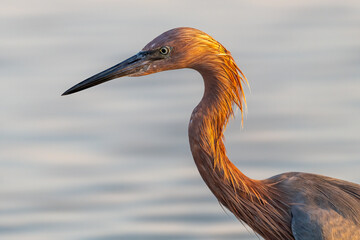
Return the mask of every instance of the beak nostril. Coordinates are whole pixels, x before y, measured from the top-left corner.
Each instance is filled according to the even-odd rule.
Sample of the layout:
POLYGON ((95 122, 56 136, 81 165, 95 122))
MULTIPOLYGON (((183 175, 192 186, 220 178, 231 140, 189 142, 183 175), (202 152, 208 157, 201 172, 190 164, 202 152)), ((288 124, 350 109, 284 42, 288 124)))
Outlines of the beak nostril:
POLYGON ((128 64, 132 64, 140 60, 141 59, 137 58, 133 60, 128 62, 128 64))

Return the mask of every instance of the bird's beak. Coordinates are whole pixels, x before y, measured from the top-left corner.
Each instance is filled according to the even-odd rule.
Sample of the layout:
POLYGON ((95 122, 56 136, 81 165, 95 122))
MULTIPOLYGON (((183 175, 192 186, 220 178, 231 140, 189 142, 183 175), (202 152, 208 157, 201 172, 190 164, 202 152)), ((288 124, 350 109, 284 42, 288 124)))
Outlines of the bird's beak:
POLYGON ((66 91, 61 95, 68 95, 97 85, 113 79, 138 73, 144 71, 146 71, 149 65, 149 59, 150 51, 141 51, 141 52, 114 66, 87 79, 77 84, 66 91))

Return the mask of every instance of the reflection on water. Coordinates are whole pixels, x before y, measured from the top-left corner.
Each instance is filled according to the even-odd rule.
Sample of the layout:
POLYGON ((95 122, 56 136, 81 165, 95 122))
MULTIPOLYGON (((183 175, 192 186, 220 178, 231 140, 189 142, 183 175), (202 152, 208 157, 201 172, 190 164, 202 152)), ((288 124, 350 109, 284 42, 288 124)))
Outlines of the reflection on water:
POLYGON ((2 239, 79 239, 83 240, 138 239, 259 239, 221 208, 201 179, 192 160, 187 140, 187 123, 192 109, 200 99, 202 92, 202 82, 199 74, 189 70, 172 71, 139 78, 124 78, 72 96, 60 97, 61 93, 74 84, 134 54, 161 32, 177 26, 193 26, 211 34, 228 48, 249 79, 252 91, 247 93, 249 111, 242 131, 239 119, 231 122, 226 134, 230 158, 247 174, 254 178, 264 178, 286 171, 301 171, 314 172, 359 182, 360 130, 360 54, 360 4, 356 1, 344 3, 336 1, 303 1, 296 3, 286 1, 266 2, 232 1, 225 5, 219 1, 203 1, 124 1, 120 2, 72 1, 39 1, 5 1, 0 10, 1 41, 0 50, 1 86, 0 117, 0 235, 2 239))

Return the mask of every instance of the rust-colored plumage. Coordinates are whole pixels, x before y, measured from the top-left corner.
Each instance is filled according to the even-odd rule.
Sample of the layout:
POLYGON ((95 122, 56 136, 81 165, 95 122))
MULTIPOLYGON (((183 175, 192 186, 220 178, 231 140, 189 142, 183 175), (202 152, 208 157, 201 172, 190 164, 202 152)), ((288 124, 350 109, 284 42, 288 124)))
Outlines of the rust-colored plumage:
POLYGON ((243 121, 243 113, 246 106, 243 83, 248 84, 245 76, 237 66, 229 51, 215 40, 202 32, 198 31, 192 38, 199 39, 207 38, 206 43, 202 43, 198 48, 207 47, 201 58, 201 65, 192 67, 200 72, 204 79, 205 89, 203 98, 192 114, 189 126, 190 145, 194 159, 201 175, 208 186, 221 203, 258 233, 271 239, 292 239, 290 227, 290 216, 287 205, 282 202, 278 202, 271 200, 282 193, 259 181, 253 180, 247 177, 234 166, 227 157, 224 142, 224 131, 229 119, 234 113, 233 107, 238 106, 241 111, 243 121))
POLYGON ((185 68, 191 68, 196 70, 203 76, 205 88, 203 98, 193 112, 189 125, 189 141, 194 160, 201 175, 207 185, 222 205, 226 207, 239 219, 247 224, 257 233, 267 240, 348 239, 360 239, 360 185, 318 175, 303 173, 286 173, 264 180, 254 180, 247 177, 233 165, 227 157, 223 139, 223 134, 229 119, 233 114, 235 105, 241 110, 242 116, 246 107, 246 103, 243 86, 247 81, 244 75, 237 66, 229 51, 218 42, 205 33, 193 28, 176 28, 162 34, 146 45, 139 53, 123 62, 88 79, 67 90, 64 95, 70 94, 122 76, 141 76, 161 71, 185 68))

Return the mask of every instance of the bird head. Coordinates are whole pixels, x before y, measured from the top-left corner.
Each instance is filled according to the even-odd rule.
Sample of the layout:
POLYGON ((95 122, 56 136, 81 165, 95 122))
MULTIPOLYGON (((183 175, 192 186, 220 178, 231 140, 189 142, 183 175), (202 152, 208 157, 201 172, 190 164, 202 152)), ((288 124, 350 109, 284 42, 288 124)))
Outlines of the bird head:
POLYGON ((207 65, 199 64, 206 58, 215 58, 220 55, 231 55, 221 44, 205 33, 199 30, 192 28, 183 28, 172 29, 160 35, 146 45, 139 53, 112 67, 89 78, 81 82, 64 92, 63 95, 71 94, 120 77, 127 76, 133 77, 146 75, 162 71, 186 68, 192 68, 199 71, 207 65))

